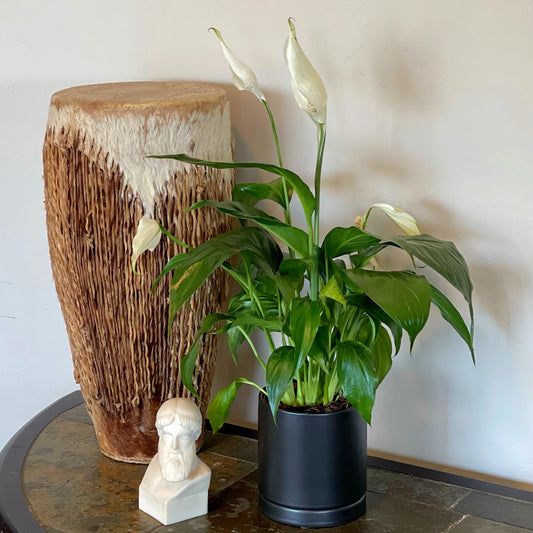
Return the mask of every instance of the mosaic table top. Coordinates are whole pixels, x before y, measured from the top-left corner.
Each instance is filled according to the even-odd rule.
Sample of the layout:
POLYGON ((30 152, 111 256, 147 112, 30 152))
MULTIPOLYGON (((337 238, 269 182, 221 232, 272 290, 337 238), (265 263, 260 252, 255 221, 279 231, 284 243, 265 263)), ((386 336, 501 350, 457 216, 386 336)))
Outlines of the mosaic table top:
MULTIPOLYGON (((299 531, 295 528, 275 523, 263 516, 257 507, 257 442, 253 439, 233 435, 207 434, 206 442, 200 457, 212 470, 208 514, 172 526, 164 526, 137 508, 137 489, 147 466, 121 463, 103 456, 99 451, 92 424, 83 403, 60 414, 48 423, 33 442, 25 456, 22 471, 22 486, 28 509, 44 531, 51 533, 124 532, 180 533, 185 532, 267 532, 280 533, 299 531)), ((368 507, 366 515, 353 523, 326 530, 336 532, 380 532, 439 533, 502 532, 516 533, 533 530, 533 503, 376 468, 368 468, 368 507)), ((13 531, 2 527, 0 519, 0 531, 13 531)))

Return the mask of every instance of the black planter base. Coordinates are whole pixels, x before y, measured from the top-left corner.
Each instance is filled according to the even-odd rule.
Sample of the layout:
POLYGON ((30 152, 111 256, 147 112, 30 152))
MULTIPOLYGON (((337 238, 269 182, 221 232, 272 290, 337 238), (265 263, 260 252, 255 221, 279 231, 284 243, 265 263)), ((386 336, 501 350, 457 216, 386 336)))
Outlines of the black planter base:
POLYGON ((350 522, 364 514, 366 507, 367 426, 360 414, 352 407, 331 413, 319 414, 295 412, 279 409, 275 424, 266 397, 261 395, 259 401, 259 437, 258 442, 259 464, 259 507, 268 518, 286 524, 309 528, 334 526, 350 522))
POLYGON ((259 494, 259 508, 268 518, 281 523, 303 527, 328 527, 345 524, 355 520, 364 514, 366 510, 366 494, 358 501, 350 505, 340 508, 319 510, 297 509, 280 505, 269 501, 259 494))

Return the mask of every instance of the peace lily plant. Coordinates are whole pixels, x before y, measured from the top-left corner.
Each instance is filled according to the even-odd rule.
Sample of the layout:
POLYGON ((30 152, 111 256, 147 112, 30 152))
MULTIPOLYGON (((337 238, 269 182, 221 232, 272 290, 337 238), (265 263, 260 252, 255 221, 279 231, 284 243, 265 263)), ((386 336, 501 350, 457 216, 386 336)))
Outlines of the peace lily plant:
POLYGON ((188 210, 212 208, 235 218, 239 228, 217 236, 195 248, 178 240, 156 221, 143 217, 133 244, 132 266, 143 251, 154 249, 163 233, 186 249, 170 260, 154 283, 171 272, 169 328, 180 309, 215 269, 222 268, 239 284, 240 292, 231 298, 226 312, 212 313, 204 319, 193 346, 180 363, 183 384, 195 394, 192 377, 198 352, 198 342, 202 335, 225 333, 231 354, 237 365, 239 346, 247 342, 265 373, 266 389, 242 376, 215 395, 207 411, 214 432, 222 426, 239 387, 244 384, 254 386, 266 395, 274 417, 281 403, 290 406, 327 405, 344 396, 369 424, 377 388, 391 368, 393 354, 399 350, 403 332, 407 333, 411 346, 426 323, 432 303, 466 343, 474 360, 472 286, 466 262, 454 244, 420 232, 414 218, 406 212, 384 203, 374 204, 350 227, 335 227, 320 241, 320 185, 326 133, 327 94, 323 83, 298 43, 293 19, 289 19, 289 33, 284 52, 297 105, 309 115, 317 129, 318 145, 314 178, 314 191, 295 173, 284 167, 273 115, 254 73, 230 51, 218 30, 213 29, 231 69, 236 88, 252 92, 265 105, 271 124, 279 164, 218 162, 195 159, 185 154, 154 156, 217 169, 240 168, 260 169, 276 176, 267 183, 240 183, 234 187, 232 201, 201 200, 188 210), (470 327, 447 297, 419 272, 417 261, 434 270, 462 294, 469 307, 470 327), (389 246, 404 250, 412 259, 413 270, 383 271, 376 268, 375 256, 389 246), (377 235, 365 230, 372 210, 382 210, 405 234, 389 236, 377 235), (296 196, 301 203, 307 224, 304 230, 291 224, 291 200, 296 196), (270 355, 264 360, 250 336, 255 329, 263 331, 270 348, 270 355), (283 208, 283 221, 256 207, 261 200, 277 203, 283 208), (230 260, 234 255, 239 257, 238 265, 230 260))

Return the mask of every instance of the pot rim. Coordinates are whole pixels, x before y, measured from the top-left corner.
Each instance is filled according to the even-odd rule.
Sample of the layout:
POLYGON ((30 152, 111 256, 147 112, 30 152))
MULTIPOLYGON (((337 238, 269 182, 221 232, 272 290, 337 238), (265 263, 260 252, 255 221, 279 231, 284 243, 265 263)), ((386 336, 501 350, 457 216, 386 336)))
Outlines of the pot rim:
MULTIPOLYGON (((322 417, 338 415, 341 415, 346 412, 350 412, 354 410, 357 411, 353 405, 349 404, 350 406, 347 408, 327 413, 308 413, 291 411, 282 409, 278 409, 276 417, 281 413, 292 416, 299 416, 322 417)), ((268 404, 268 397, 262 392, 258 392, 259 401, 263 402, 268 404)))

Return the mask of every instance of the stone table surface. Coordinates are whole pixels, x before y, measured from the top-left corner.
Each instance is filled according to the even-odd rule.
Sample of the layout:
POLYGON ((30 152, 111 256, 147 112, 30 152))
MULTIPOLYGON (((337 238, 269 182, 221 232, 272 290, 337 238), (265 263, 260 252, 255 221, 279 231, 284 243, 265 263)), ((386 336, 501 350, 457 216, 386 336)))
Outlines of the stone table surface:
MULTIPOLYGON (((201 457, 212 469, 208 514, 170 526, 164 526, 137 508, 137 490, 147 466, 121 463, 103 456, 99 451, 92 424, 83 403, 59 415, 48 424, 33 442, 25 458, 22 470, 22 487, 29 509, 45 531, 50 533, 121 532, 150 532, 154 533, 207 532, 265 532, 276 533, 298 531, 298 528, 282 525, 269 520, 259 512, 257 502, 257 442, 253 439, 232 435, 218 434, 214 436, 208 433, 201 457)), ((355 522, 326 530, 337 532, 397 532, 422 533, 517 532, 533 530, 533 503, 376 468, 368 468, 368 499, 366 515, 355 522)))

